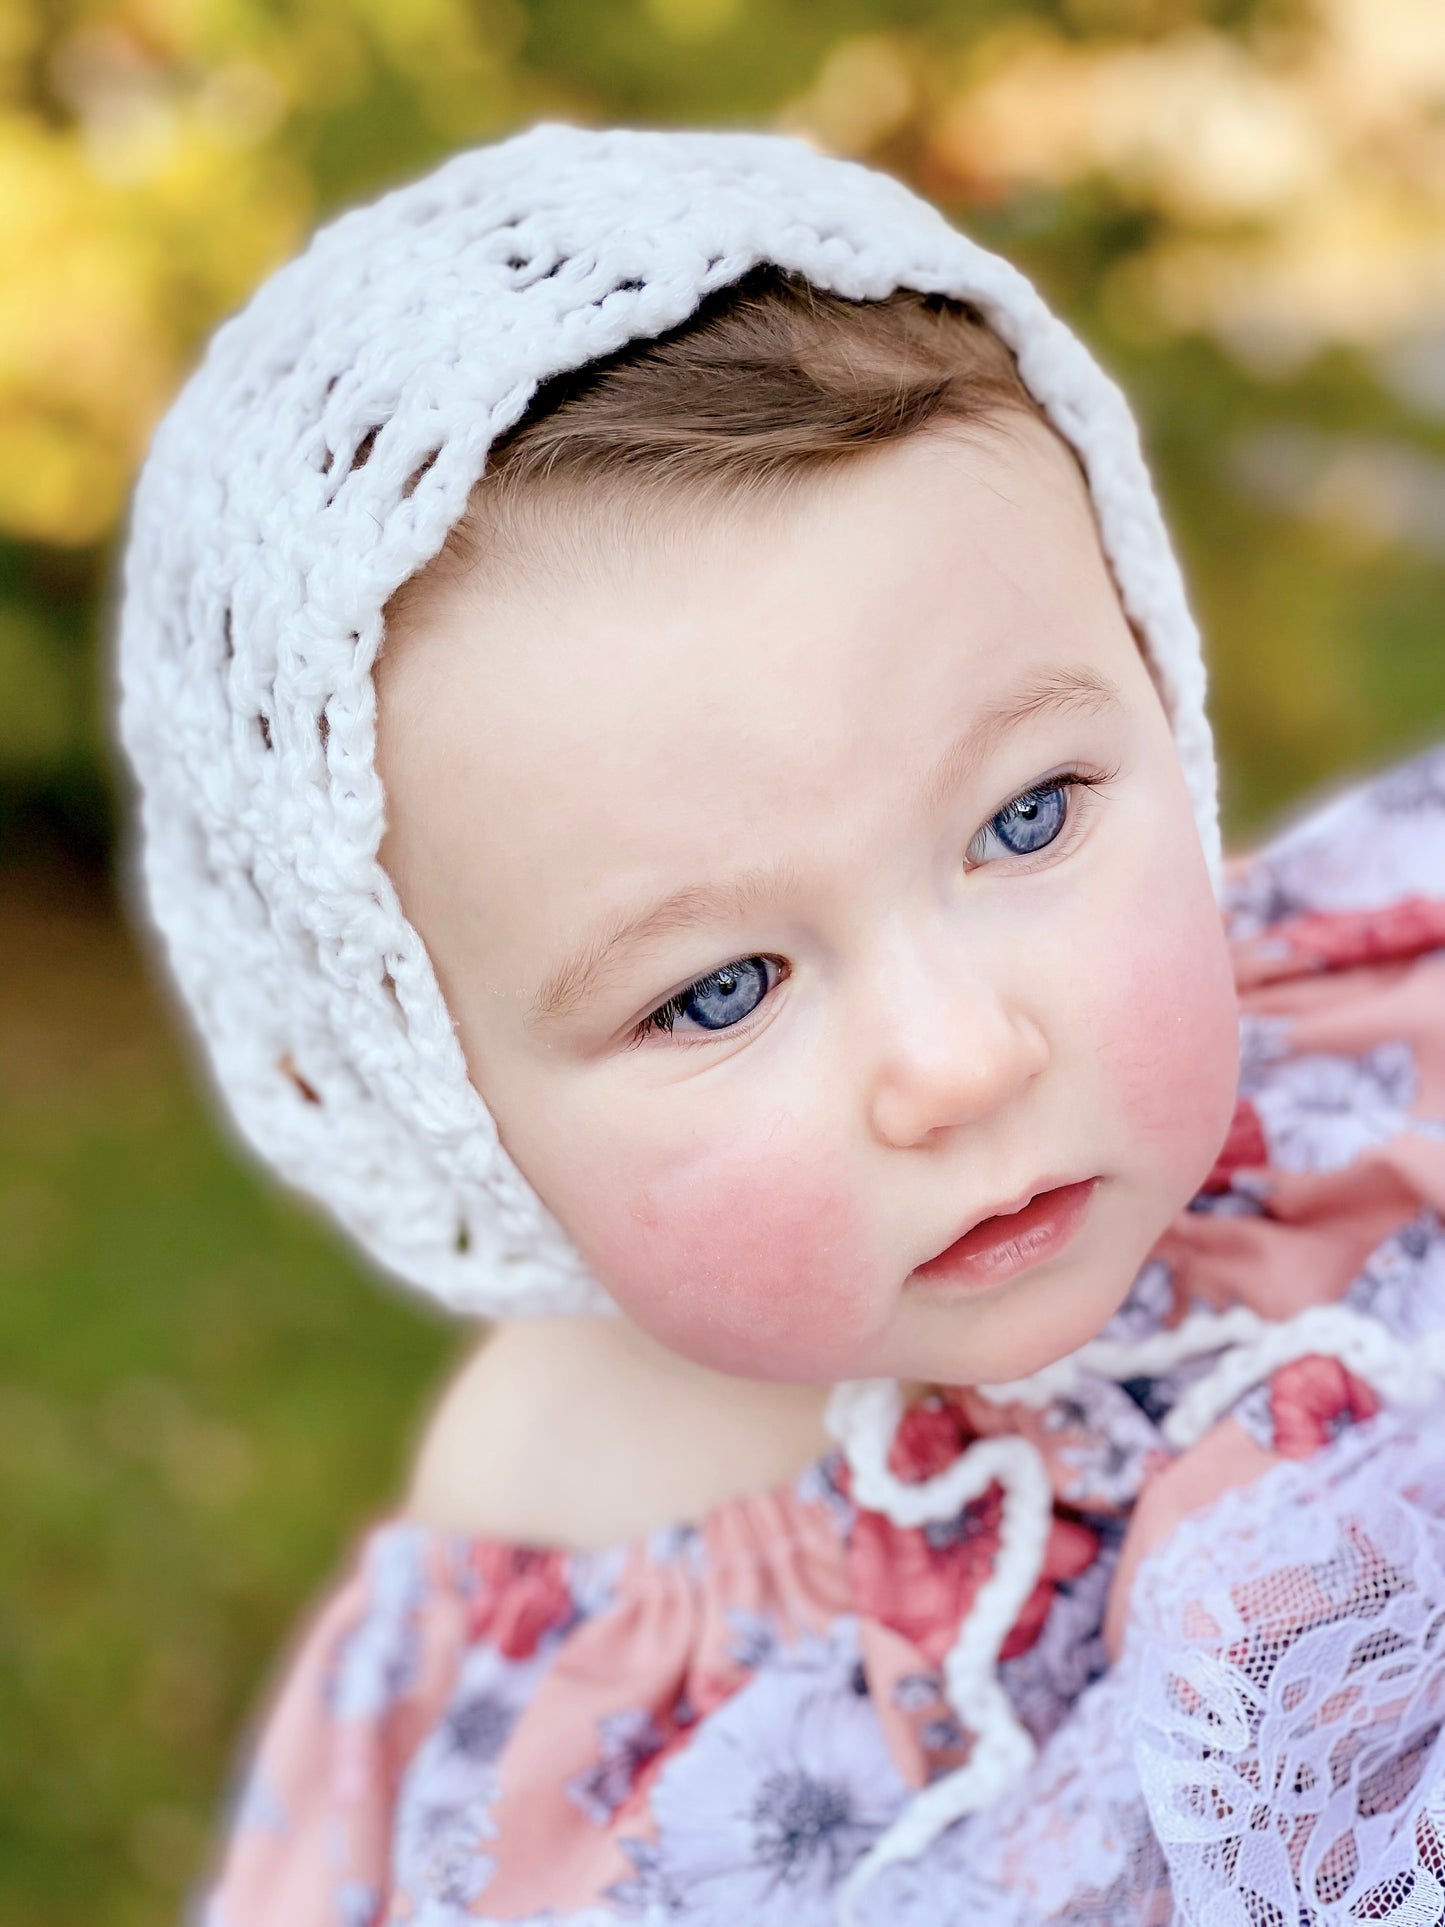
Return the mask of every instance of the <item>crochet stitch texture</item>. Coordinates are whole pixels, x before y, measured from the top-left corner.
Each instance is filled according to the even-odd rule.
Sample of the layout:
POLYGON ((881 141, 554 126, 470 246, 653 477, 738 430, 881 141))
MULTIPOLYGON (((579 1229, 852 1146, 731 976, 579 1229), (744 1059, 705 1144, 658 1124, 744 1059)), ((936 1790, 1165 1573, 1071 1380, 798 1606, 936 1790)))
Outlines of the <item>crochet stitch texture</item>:
POLYGON ((766 261, 852 299, 880 298, 901 286, 973 300, 1016 354, 1024 381, 1085 464, 1106 555, 1170 714, 1210 870, 1221 887, 1216 774, 1198 637, 1124 396, 1012 265, 975 244, 895 180, 776 135, 578 129, 545 124, 491 147, 460 154, 432 174, 330 224, 223 327, 156 433, 134 497, 119 630, 119 736, 139 784, 139 843, 127 859, 223 1099, 246 1141, 280 1178, 320 1201, 384 1271, 461 1312, 487 1315, 610 1309, 610 1302, 564 1231, 508 1156, 467 1068, 428 957, 378 860, 386 803, 374 763, 376 706, 372 678, 388 597, 442 548, 498 436, 520 418, 539 382, 679 324, 707 294, 766 261))

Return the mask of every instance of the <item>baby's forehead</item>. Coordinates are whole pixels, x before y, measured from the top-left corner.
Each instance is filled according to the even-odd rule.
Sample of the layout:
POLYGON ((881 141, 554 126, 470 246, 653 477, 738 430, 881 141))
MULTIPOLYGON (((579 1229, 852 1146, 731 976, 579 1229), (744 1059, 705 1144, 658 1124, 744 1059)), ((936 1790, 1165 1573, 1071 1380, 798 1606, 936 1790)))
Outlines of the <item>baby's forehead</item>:
POLYGON ((560 501, 537 506, 537 543, 524 558, 454 567, 426 600, 412 604, 379 666, 378 765, 401 810, 509 817, 521 838, 540 811, 578 836, 606 830, 626 864, 685 812, 771 810, 865 780, 881 787, 937 758, 945 731, 987 719, 994 747, 1056 695, 1098 696, 1136 642, 1123 616, 1077 477, 1045 434, 991 440, 915 438, 764 500, 602 505, 560 501))
MULTIPOLYGON (((443 551, 404 583, 387 605, 385 641, 377 663, 378 683, 388 681, 403 658, 421 653, 426 636, 453 647, 459 633, 497 635, 513 617, 529 627, 550 608, 619 604, 663 580, 669 596, 716 606, 720 575, 778 569, 791 531, 834 514, 840 496, 864 481, 874 508, 916 522, 961 471, 980 475, 1012 512, 1019 544, 1026 547, 1041 498, 1067 504, 1091 538, 1075 559, 1105 562, 1091 493, 1078 455, 1064 437, 1035 417, 1019 414, 988 423, 944 424, 812 470, 675 487, 664 471, 623 472, 599 482, 546 484, 489 498, 483 483, 443 551)), ((857 558, 867 574, 885 580, 900 562, 883 539, 869 542, 857 558)), ((967 536, 967 519, 959 519, 957 534, 967 536)))

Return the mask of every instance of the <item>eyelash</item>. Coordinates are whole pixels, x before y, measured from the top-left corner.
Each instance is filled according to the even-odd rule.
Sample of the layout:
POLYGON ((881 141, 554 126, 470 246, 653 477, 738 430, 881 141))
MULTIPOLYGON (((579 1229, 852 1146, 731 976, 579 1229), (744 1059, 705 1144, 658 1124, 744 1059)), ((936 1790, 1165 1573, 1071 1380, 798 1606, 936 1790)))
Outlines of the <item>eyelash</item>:
MULTIPOLYGON (((1056 791, 1097 790, 1111 782, 1119 773, 1117 766, 1094 774, 1071 768, 1036 783, 1010 798, 984 822, 969 846, 1001 816, 1020 805, 1036 801, 1056 791)), ((633 1029, 629 1038, 629 1048, 640 1047, 655 1030, 672 1034, 674 1024, 694 994, 733 966, 730 962, 688 984, 656 1008, 633 1029)), ((1071 806, 1060 834, 1035 854, 1039 858, 1056 859, 1061 847, 1072 847, 1073 835, 1085 813, 1071 806)), ((748 1036, 754 1021, 782 975, 767 987, 752 1016, 735 1025, 704 1034, 703 1038, 748 1036)), ((1027 873, 1040 866, 1026 856, 1020 859, 1027 873)), ((760 961, 777 964, 777 959, 759 957, 760 961)), ((753 961, 740 958, 732 962, 753 961)))

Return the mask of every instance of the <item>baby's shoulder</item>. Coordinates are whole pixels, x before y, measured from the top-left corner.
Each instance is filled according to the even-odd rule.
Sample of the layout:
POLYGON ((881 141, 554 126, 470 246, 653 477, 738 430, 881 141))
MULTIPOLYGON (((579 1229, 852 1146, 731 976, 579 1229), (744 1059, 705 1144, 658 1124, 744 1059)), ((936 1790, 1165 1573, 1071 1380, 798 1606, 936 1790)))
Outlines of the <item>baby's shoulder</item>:
POLYGON ((596 1476, 597 1454, 587 1449, 586 1415, 571 1406, 544 1369, 535 1346, 511 1343, 506 1329, 486 1336, 470 1350, 423 1424, 415 1447, 402 1516, 428 1528, 515 1545, 575 1550, 612 1542, 615 1522, 609 1514, 608 1482, 596 1476))
POLYGON ((623 1320, 587 1314, 572 1318, 528 1318, 500 1324, 469 1355, 425 1423, 417 1444, 405 1515, 420 1524, 519 1546, 578 1553, 636 1546, 654 1531, 701 1523, 720 1506, 787 1487, 831 1447, 822 1422, 823 1388, 782 1388, 717 1377, 671 1359, 659 1370, 656 1347, 630 1336, 623 1320))

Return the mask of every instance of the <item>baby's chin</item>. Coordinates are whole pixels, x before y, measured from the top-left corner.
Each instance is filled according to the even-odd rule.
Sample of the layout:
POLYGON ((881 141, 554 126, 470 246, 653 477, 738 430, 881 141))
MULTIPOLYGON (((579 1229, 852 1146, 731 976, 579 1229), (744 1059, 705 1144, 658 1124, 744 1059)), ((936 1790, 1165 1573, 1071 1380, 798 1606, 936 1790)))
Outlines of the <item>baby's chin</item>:
POLYGON ((993 1294, 947 1302, 942 1294, 902 1305, 895 1332, 867 1371, 853 1375, 892 1377, 913 1382, 963 1387, 1001 1385, 1028 1378, 1076 1352, 1098 1336, 1125 1300, 1138 1267, 1094 1264, 1066 1267, 1038 1276, 1021 1275, 993 1294))
POLYGON ((731 1319, 720 1321, 699 1317, 659 1320, 634 1306, 623 1307, 658 1343, 708 1370, 748 1381, 780 1384, 826 1386, 855 1378, 894 1375, 872 1362, 883 1355, 886 1340, 883 1331, 843 1332, 823 1318, 811 1330, 794 1320, 790 1330, 748 1329, 731 1319))

